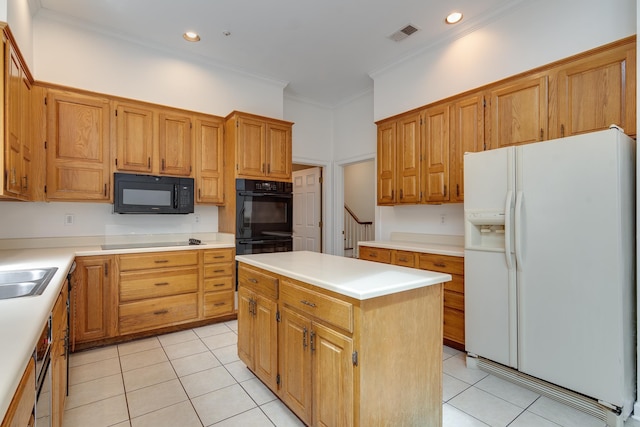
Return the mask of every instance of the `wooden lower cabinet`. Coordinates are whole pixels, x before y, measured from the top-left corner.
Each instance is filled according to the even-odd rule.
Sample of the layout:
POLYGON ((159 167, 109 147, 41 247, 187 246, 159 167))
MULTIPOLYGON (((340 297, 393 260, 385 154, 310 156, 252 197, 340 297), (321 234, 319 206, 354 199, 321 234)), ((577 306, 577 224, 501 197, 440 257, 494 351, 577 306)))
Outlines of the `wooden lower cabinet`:
POLYGON ((35 426, 34 408, 36 397, 35 361, 31 357, 4 418, 0 427, 20 427, 35 426))
POLYGON ((116 304, 114 298, 115 294, 112 274, 114 261, 112 256, 92 256, 88 257, 76 257, 77 266, 72 280, 71 307, 71 328, 70 335, 72 350, 79 344, 96 341, 114 336, 116 331, 114 326, 116 304))
POLYGON ((240 263, 239 274, 238 350, 241 360, 306 424, 312 426, 441 425, 442 415, 441 395, 442 343, 442 285, 436 285, 366 300, 355 300, 294 279, 240 263), (269 336, 269 360, 277 358, 277 373, 274 381, 267 382, 257 369, 256 339, 264 340, 269 336), (269 299, 276 311, 265 318, 264 323, 277 327, 257 338, 256 319, 252 312, 259 311, 260 301, 252 302, 256 295, 270 293, 269 299))
POLYGON ((359 259, 387 263, 402 266, 451 274, 453 280, 444 284, 443 303, 443 336, 444 344, 463 351, 465 347, 464 286, 464 258, 453 256, 422 253, 400 250, 366 246, 362 245, 359 250, 359 259))
POLYGON ((249 270, 240 270, 239 275, 240 286, 238 292, 238 356, 271 390, 277 387, 278 373, 277 356, 278 334, 277 311, 277 303, 274 297, 276 293, 277 281, 260 273, 249 270))
POLYGON ((51 356, 51 427, 61 427, 63 423, 63 416, 67 391, 67 366, 68 362, 67 355, 67 308, 68 294, 66 284, 63 288, 54 306, 52 314, 52 333, 51 356))
POLYGON ((199 268, 198 253, 194 251, 174 251, 172 252, 158 252, 142 254, 125 254, 116 256, 119 275, 118 331, 122 335, 198 320, 199 293, 199 268))
POLYGON ((235 274, 234 261, 235 249, 217 249, 215 250, 205 250, 203 256, 203 275, 204 279, 203 288, 203 317, 208 318, 215 317, 220 315, 233 313, 234 309, 235 274))

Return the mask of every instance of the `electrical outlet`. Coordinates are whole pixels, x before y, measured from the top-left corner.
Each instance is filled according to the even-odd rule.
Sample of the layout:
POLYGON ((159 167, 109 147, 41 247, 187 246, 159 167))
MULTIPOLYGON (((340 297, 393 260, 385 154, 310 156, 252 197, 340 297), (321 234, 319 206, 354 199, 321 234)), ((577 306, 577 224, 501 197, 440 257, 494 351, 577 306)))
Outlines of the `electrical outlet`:
POLYGON ((439 215, 441 216, 441 220, 440 224, 443 225, 445 225, 446 221, 446 215, 444 214, 439 215))
POLYGON ((73 225, 75 221, 75 217, 74 214, 65 214, 64 219, 64 224, 65 226, 69 226, 73 225))
POLYGON ((201 215, 197 214, 195 216, 195 223, 200 223, 200 216, 201 215))

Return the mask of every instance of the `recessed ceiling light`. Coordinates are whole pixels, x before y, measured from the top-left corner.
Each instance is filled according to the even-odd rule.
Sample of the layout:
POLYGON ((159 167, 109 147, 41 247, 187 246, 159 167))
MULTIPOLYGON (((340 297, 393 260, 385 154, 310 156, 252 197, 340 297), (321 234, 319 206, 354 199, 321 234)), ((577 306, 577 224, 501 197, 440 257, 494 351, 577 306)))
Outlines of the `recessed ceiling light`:
POLYGON ((447 16, 445 20, 445 22, 449 24, 453 24, 457 23, 461 20, 463 16, 462 13, 458 12, 453 12, 447 16))
POLYGON ((200 37, 197 33, 190 31, 183 33, 183 38, 188 41, 192 42, 196 42, 200 41, 200 37))

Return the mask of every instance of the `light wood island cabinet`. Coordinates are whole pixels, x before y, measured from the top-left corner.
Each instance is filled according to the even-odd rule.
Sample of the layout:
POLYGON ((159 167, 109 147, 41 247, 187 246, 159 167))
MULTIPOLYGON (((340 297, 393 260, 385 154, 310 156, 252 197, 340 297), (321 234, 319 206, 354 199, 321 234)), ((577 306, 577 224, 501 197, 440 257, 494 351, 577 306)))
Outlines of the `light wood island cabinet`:
POLYGON ((464 351, 465 342, 464 331, 464 258, 462 257, 424 253, 412 251, 384 248, 361 244, 359 248, 359 258, 365 260, 451 274, 452 280, 444 284, 443 311, 443 340, 444 344, 464 351))
MULTIPOLYGON (((372 298, 358 299, 243 262, 244 256, 239 258, 239 291, 241 298, 238 321, 238 350, 241 360, 306 424, 312 426, 441 425, 442 313, 442 284, 437 284, 372 298), (271 340, 271 345, 264 343, 264 361, 278 357, 277 374, 264 375, 256 368, 258 340, 271 340), (255 298, 268 292, 269 309, 261 322, 264 326, 262 337, 254 337, 257 319, 254 314, 262 304, 255 298), (252 351, 253 357, 245 356, 252 351)), ((293 257, 320 256, 294 253, 293 257)), ((294 265, 287 261, 282 265, 294 265)), ((283 271, 279 264, 275 269, 283 271)))

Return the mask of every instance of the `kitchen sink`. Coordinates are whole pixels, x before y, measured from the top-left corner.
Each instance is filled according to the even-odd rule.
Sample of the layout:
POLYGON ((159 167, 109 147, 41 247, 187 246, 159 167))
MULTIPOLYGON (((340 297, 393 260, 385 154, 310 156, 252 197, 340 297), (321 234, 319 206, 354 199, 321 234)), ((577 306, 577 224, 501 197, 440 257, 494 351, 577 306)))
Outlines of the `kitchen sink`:
POLYGON ((43 293, 48 284, 57 271, 56 267, 44 268, 18 270, 0 271, 0 299, 6 299, 27 296, 39 295, 43 293))

